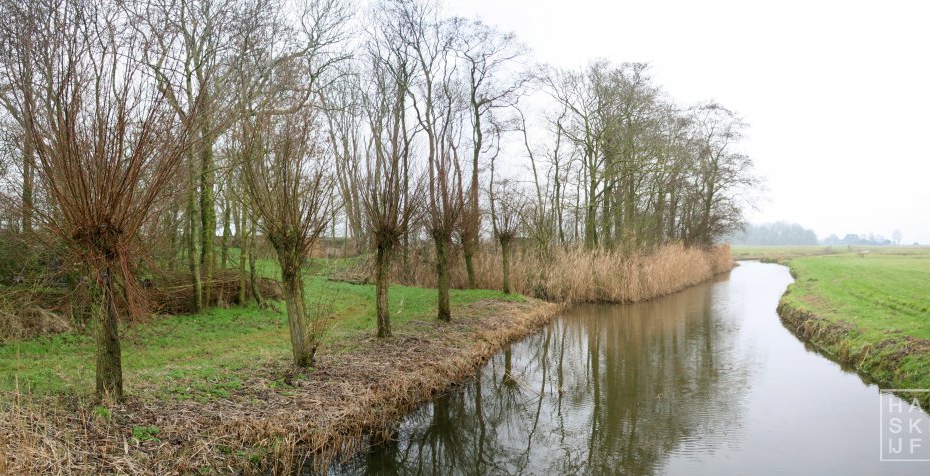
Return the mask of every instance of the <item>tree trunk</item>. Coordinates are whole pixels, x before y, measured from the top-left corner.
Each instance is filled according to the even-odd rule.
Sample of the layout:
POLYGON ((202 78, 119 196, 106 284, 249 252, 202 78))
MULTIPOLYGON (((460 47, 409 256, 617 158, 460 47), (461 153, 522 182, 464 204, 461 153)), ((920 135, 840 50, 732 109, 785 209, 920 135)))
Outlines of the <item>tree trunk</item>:
POLYGON ((502 285, 502 289, 505 294, 509 294, 511 292, 510 281, 510 239, 503 239, 500 240, 502 255, 502 268, 503 272, 502 285))
POLYGON ((200 221, 197 204, 196 170, 193 157, 189 157, 190 163, 190 171, 187 210, 189 230, 188 233, 188 262, 192 279, 193 294, 192 299, 192 311, 196 313, 200 312, 203 307, 202 279, 201 275, 200 258, 200 235, 199 231, 200 221))
POLYGON ((467 245, 463 245, 463 251, 466 267, 468 284, 467 284, 469 289, 474 289, 477 287, 473 260, 475 245, 471 243, 467 245))
POLYGON ((179 241, 178 227, 180 223, 179 217, 180 213, 179 209, 180 205, 176 201, 175 204, 171 207, 167 221, 169 229, 168 234, 169 245, 168 268, 172 275, 176 270, 179 253, 183 251, 183 246, 179 241))
POLYGON ((470 218, 465 225, 469 228, 468 233, 469 239, 463 245, 468 281, 468 289, 476 289, 476 284, 473 258, 478 245, 481 223, 481 215, 479 209, 479 168, 480 154, 483 147, 483 140, 482 121, 480 101, 476 95, 476 89, 473 85, 471 89, 471 103, 472 107, 474 140, 468 204, 468 214, 470 218))
POLYGON ((121 364, 121 351, 118 330, 118 316, 114 294, 115 288, 111 274, 111 266, 102 269, 96 278, 98 288, 95 305, 97 321, 96 378, 96 392, 102 398, 109 398, 119 402, 123 396, 123 390, 121 364))
POLYGON ((303 281, 300 275, 300 266, 297 271, 286 272, 282 268, 282 275, 289 328, 292 345, 294 364, 299 367, 313 367, 314 359, 317 344, 315 336, 311 335, 307 322, 304 298, 303 281))
POLYGON ((553 176, 554 186, 553 209, 557 228, 558 240, 559 245, 565 245, 565 235, 563 227, 563 217, 560 175, 558 162, 556 162, 553 176))
POLYGON ((437 254, 437 275, 438 301, 437 305, 438 309, 438 318, 443 321, 447 322, 451 321, 450 300, 449 292, 450 282, 448 263, 448 256, 451 240, 445 237, 436 235, 434 238, 437 254))
POLYGON ((586 208, 585 221, 585 233, 584 238, 585 248, 589 250, 596 248, 598 243, 597 238, 597 225, 596 214, 597 210, 594 201, 590 199, 586 208))
POLYGON ((376 303, 377 327, 378 337, 388 337, 392 336, 390 322, 389 297, 390 276, 390 264, 392 256, 392 251, 386 246, 379 245, 377 249, 376 260, 376 303))
POLYGON ((712 244, 712 239, 710 231, 710 219, 714 201, 716 189, 715 186, 715 182, 712 178, 707 186, 707 191, 704 200, 698 240, 700 240, 701 244, 708 245, 712 244))
POLYGON ((231 234, 230 220, 231 218, 231 209, 229 199, 224 197, 223 204, 224 219, 223 226, 223 232, 221 246, 221 265, 220 269, 224 270, 227 268, 228 258, 229 241, 231 234))
POLYGON ((237 215, 237 231, 239 246, 239 259, 238 263, 239 281, 239 305, 245 305, 247 301, 247 292, 246 288, 247 278, 245 265, 249 255, 249 239, 246 227, 247 216, 245 212, 246 206, 242 204, 237 215))
POLYGON ((616 203, 613 203, 612 188, 609 184, 604 187, 602 194, 603 198, 601 206, 601 231, 599 235, 602 247, 609 249, 611 249, 613 245, 612 238, 611 208, 612 206, 616 207, 616 203))
POLYGON ((31 39, 27 39, 26 57, 25 61, 28 66, 23 69, 25 87, 23 91, 24 95, 23 100, 25 111, 24 117, 22 177, 23 181, 22 190, 22 224, 21 233, 30 234, 32 230, 34 200, 33 197, 36 142, 34 134, 33 111, 34 101, 33 97, 32 44, 31 39))
POLYGON ((216 217, 214 193, 213 189, 215 180, 213 145, 212 133, 206 125, 201 132, 204 142, 201 150, 200 201, 202 228, 201 266, 203 267, 204 281, 203 290, 204 302, 207 306, 211 301, 212 282, 215 263, 215 248, 214 244, 216 224, 216 217))
POLYGON ((585 218, 585 234, 584 238, 585 248, 589 250, 596 248, 598 244, 597 227, 597 205, 596 201, 597 187, 597 183, 594 175, 595 171, 589 169, 588 185, 587 202, 585 218))
POLYGON ((635 183, 632 178, 628 178, 625 184, 625 191, 626 195, 624 201, 624 217, 625 233, 624 246, 626 250, 631 250, 636 249, 638 237, 636 233, 636 208, 635 210, 636 196, 635 183))
POLYGON ((22 190, 22 233, 29 234, 33 228, 32 222, 33 212, 33 190, 34 174, 33 170, 34 156, 34 144, 32 138, 32 133, 27 129, 24 134, 23 155, 23 165, 22 177, 23 181, 22 190))
POLYGON ((573 240, 577 242, 579 240, 580 234, 579 228, 580 224, 581 203, 582 189, 581 172, 579 171, 576 183, 575 205, 573 208, 574 213, 573 228, 573 240))
POLYGON ((258 306, 264 306, 264 300, 258 285, 258 281, 256 261, 256 223, 253 217, 249 234, 249 256, 250 278, 252 294, 258 306))
POLYGON ((677 231, 677 227, 676 218, 678 211, 677 195, 673 189, 669 194, 668 217, 666 236, 671 240, 676 240, 680 237, 677 231))

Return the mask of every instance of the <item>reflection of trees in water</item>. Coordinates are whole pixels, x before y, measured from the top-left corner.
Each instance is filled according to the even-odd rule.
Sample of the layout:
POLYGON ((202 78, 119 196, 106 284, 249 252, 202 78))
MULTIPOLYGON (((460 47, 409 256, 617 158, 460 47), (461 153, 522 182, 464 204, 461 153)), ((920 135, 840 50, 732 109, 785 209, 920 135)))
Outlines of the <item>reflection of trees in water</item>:
POLYGON ((732 439, 750 362, 738 352, 735 325, 725 311, 711 316, 712 287, 701 286, 655 302, 626 306, 585 306, 574 309, 571 315, 495 357, 482 371, 479 380, 414 412, 402 424, 391 442, 375 447, 365 456, 340 469, 347 472, 378 474, 422 474, 611 473, 642 474, 657 471, 669 451, 697 446, 704 452, 725 442, 726 431, 732 439))

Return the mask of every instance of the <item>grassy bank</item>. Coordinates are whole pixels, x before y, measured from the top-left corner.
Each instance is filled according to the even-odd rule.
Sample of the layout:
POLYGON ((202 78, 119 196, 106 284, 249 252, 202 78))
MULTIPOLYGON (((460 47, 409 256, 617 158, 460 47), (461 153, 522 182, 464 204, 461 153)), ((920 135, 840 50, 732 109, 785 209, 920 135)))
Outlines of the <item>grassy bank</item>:
MULTIPOLYGON (((102 405, 94 398, 94 339, 75 331, 9 342, 0 349, 0 474, 62 473, 67 474, 290 473, 314 454, 320 462, 339 452, 351 454, 367 432, 377 431, 417 405, 474 374, 477 368, 503 346, 538 329, 554 316, 560 307, 541 300, 487 290, 452 290, 453 323, 436 321, 436 290, 431 288, 392 286, 390 295, 394 338, 375 339, 374 285, 331 281, 322 277, 326 270, 347 265, 316 262, 308 269, 315 276, 307 279, 308 294, 322 304, 332 306, 333 322, 315 368, 303 373, 293 368, 284 305, 262 309, 252 306, 210 310, 198 315, 161 316, 123 328, 123 371, 128 397, 120 404, 102 405)), ((563 255, 564 275, 558 282, 575 296, 599 296, 611 289, 628 302, 654 298, 702 281, 730 267, 727 250, 702 251, 671 248, 649 258, 563 255), (572 256, 578 259, 574 266, 565 265, 572 256)), ((277 270, 272 262, 262 262, 261 275, 274 276, 277 270)))
POLYGON ((837 360, 887 388, 930 388, 930 252, 925 248, 890 247, 863 255, 857 252, 825 256, 793 258, 787 261, 796 282, 790 286, 780 302, 779 313, 786 325, 800 336, 837 360))
POLYGON ((11 343, 0 349, 0 389, 3 394, 0 421, 0 474, 33 474, 53 472, 80 474, 113 473, 149 474, 289 471, 311 452, 331 453, 358 443, 361 434, 401 415, 405 410, 466 377, 501 346, 538 328, 554 315, 558 306, 488 290, 458 291, 451 293, 455 322, 444 325, 435 320, 435 290, 397 286, 391 293, 396 336, 387 340, 374 339, 373 286, 332 283, 316 277, 309 285, 315 293, 329 295, 336 309, 336 319, 316 369, 300 374, 291 365, 286 317, 280 311, 252 307, 212 310, 201 315, 164 317, 125 330, 123 359, 128 398, 121 404, 101 407, 93 399, 93 340, 86 336, 68 333, 11 343))

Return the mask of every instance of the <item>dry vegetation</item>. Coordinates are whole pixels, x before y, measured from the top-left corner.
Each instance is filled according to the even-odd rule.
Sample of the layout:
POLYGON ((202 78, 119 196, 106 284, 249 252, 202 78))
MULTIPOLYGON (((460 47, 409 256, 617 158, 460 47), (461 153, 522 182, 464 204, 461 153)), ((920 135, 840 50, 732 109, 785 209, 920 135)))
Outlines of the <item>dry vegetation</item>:
MULTIPOLYGON (((521 250, 511 257, 510 270, 511 286, 514 292, 554 302, 567 303, 597 302, 608 303, 627 303, 643 301, 666 295, 704 281, 717 274, 730 270, 733 265, 728 246, 702 248, 671 244, 654 251, 627 255, 621 252, 601 249, 589 251, 579 248, 555 248, 548 257, 530 249, 521 250)), ((406 262, 397 263, 393 273, 395 281, 410 285, 435 288, 435 261, 429 253, 413 253, 406 262)), ((503 277, 500 253, 499 248, 475 255, 475 279, 479 289, 501 289, 503 277)), ((339 273, 345 279, 359 281, 369 274, 370 262, 362 261, 339 273)), ((451 274, 453 288, 467 288, 468 277, 463 267, 454 267, 451 274)))

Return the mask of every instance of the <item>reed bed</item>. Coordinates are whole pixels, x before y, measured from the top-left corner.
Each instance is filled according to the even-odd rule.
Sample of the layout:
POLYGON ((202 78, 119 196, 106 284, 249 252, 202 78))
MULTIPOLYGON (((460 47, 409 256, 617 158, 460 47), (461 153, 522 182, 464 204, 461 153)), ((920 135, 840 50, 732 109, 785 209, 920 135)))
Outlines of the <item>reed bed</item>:
MULTIPOLYGON (((560 303, 583 303, 588 302, 621 303, 639 302, 670 294, 705 281, 717 274, 730 270, 733 265, 728 245, 707 248, 687 247, 677 243, 663 246, 651 252, 628 254, 607 250, 586 250, 577 247, 553 249, 547 257, 532 249, 523 249, 514 253, 511 260, 511 285, 514 291, 521 294, 560 303)), ((396 282, 423 287, 436 287, 435 259, 426 249, 410 255, 406 261, 397 260, 393 273, 396 282)), ((484 289, 502 289, 502 271, 500 251, 490 249, 475 256, 476 287, 484 289)), ((464 266, 450 266, 452 285, 457 288, 465 288, 468 281, 464 266)), ((461 256, 453 256, 457 261, 461 256)))

